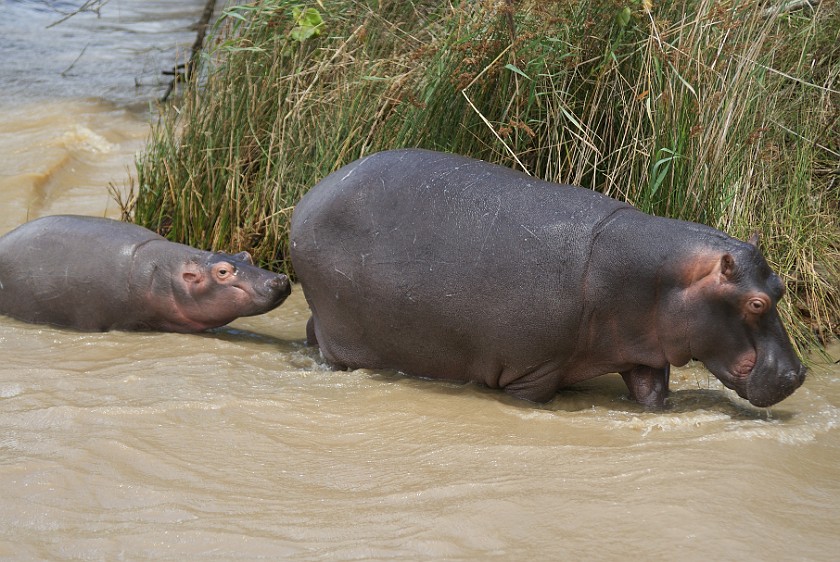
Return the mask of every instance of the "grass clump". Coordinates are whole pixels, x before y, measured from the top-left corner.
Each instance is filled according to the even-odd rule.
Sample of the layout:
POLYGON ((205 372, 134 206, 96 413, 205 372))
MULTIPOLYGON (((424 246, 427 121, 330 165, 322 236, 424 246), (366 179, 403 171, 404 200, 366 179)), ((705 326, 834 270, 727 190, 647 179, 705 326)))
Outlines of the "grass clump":
POLYGON ((333 170, 365 154, 395 147, 416 146, 460 153, 507 165, 549 180, 585 186, 627 201, 649 213, 705 223, 742 238, 759 231, 765 254, 791 290, 782 311, 798 342, 812 342, 837 333, 840 312, 840 7, 834 1, 790 12, 773 12, 752 2, 619 0, 458 2, 323 0, 319 2, 268 0, 229 8, 218 22, 198 79, 174 106, 164 108, 147 150, 137 160, 138 188, 133 210, 136 221, 179 241, 202 247, 251 250, 264 266, 289 271, 287 246, 290 211, 307 189, 333 170))

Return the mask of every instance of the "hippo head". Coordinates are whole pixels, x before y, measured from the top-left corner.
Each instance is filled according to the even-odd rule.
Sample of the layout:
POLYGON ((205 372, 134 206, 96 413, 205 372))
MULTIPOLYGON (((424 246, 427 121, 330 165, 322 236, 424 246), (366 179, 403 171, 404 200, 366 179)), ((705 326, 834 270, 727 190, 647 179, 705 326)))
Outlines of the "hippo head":
POLYGON ((732 240, 734 245, 726 251, 703 249, 682 265, 681 312, 671 326, 679 336, 681 351, 685 360, 691 357, 698 359, 725 385, 756 406, 765 407, 775 404, 791 394, 803 383, 806 370, 798 358, 778 315, 777 304, 784 292, 783 282, 771 269, 756 247, 757 239, 751 239, 750 244, 732 240))
POLYGON ((250 316, 265 313, 279 306, 290 293, 291 287, 286 275, 271 272, 255 266, 249 253, 228 254, 219 252, 201 252, 182 264, 180 275, 180 286, 175 300, 181 316, 195 328, 204 329, 222 326, 241 316, 250 316))

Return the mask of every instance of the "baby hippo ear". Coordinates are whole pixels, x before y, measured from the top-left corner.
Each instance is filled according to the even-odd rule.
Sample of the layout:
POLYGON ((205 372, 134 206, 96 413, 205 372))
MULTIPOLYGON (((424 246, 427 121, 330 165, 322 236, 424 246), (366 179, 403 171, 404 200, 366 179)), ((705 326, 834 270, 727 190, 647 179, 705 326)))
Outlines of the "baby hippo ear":
POLYGON ((760 235, 758 231, 754 231, 750 236, 747 241, 750 245, 754 246, 757 248, 759 247, 760 239, 760 235))
POLYGON ((203 282, 204 274, 200 266, 194 262, 188 261, 184 266, 182 270, 182 278, 186 284, 197 284, 203 282))
POLYGON ((246 251, 242 251, 232 256, 237 260, 245 262, 252 265, 254 264, 253 259, 250 253, 246 251))

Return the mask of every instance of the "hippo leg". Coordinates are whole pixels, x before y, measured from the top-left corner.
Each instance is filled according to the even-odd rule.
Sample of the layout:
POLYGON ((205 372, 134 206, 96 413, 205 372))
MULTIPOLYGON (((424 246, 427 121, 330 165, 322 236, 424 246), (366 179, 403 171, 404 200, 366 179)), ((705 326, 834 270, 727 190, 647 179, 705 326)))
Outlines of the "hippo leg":
POLYGON ((317 346, 318 342, 315 331, 315 321, 314 316, 310 316, 306 326, 306 344, 310 346, 317 346))
POLYGON ((632 369, 621 373, 622 378, 629 390, 630 397, 647 408, 652 409, 664 409, 664 402, 668 392, 670 365, 660 369, 640 365, 632 369))
POLYGON ((306 329, 306 346, 319 346, 319 352, 322 359, 332 371, 345 371, 350 369, 349 366, 334 359, 332 355, 322 346, 317 335, 317 321, 314 314, 312 314, 307 322, 306 329))

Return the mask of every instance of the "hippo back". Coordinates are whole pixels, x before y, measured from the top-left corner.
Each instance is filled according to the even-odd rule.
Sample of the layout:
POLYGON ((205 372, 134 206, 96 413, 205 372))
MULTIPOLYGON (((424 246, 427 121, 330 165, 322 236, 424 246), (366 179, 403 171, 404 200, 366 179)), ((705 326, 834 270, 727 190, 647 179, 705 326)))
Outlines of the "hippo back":
POLYGON ((122 313, 113 303, 128 302, 128 275, 136 249, 145 242, 164 239, 146 228, 102 218, 58 215, 45 217, 26 223, 0 238, 0 312, 25 321, 78 327, 93 330, 104 329, 110 318, 122 313), (107 300, 103 294, 107 287, 107 300))
POLYGON ((292 260, 313 313, 318 344, 328 361, 350 367, 396 368, 412 374, 479 381, 494 387, 504 384, 505 370, 570 356, 574 349, 582 310, 581 291, 594 232, 617 212, 633 208, 589 190, 545 182, 518 172, 460 156, 412 149, 377 153, 338 170, 316 185, 296 207, 292 223, 292 260))

